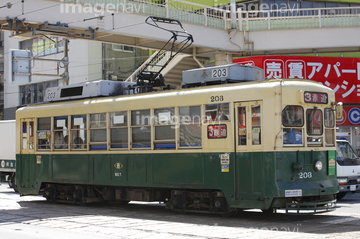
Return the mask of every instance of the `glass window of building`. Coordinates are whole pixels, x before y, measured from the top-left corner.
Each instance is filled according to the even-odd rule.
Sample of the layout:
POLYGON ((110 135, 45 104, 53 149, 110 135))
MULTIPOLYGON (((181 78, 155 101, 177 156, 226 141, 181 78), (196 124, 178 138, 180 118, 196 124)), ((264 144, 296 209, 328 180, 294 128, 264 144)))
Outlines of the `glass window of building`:
POLYGON ((58 80, 53 80, 55 81, 50 81, 32 84, 30 84, 19 86, 20 97, 20 101, 21 105, 35 104, 44 102, 44 98, 45 92, 47 88, 52 87, 58 86, 58 80))
POLYGON ((103 43, 103 54, 104 52, 103 61, 103 79, 113 80, 117 80, 126 79, 145 61, 149 58, 149 50, 142 49, 124 45, 103 43))

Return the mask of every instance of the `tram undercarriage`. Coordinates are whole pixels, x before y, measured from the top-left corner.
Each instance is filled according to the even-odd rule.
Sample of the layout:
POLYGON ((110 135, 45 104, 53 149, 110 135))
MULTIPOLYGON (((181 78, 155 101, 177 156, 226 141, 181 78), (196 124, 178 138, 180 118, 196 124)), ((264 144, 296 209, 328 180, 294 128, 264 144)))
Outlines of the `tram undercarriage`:
POLYGON ((46 184, 43 190, 41 190, 42 195, 50 202, 54 202, 78 204, 82 205, 99 202, 123 203, 127 203, 130 201, 139 201, 152 202, 156 201, 166 203, 166 208, 170 210, 184 213, 189 212, 218 214, 229 215, 234 215, 239 209, 230 208, 222 192, 220 191, 206 191, 184 190, 157 189, 151 188, 133 188, 125 187, 103 186, 77 185, 55 184, 46 184))

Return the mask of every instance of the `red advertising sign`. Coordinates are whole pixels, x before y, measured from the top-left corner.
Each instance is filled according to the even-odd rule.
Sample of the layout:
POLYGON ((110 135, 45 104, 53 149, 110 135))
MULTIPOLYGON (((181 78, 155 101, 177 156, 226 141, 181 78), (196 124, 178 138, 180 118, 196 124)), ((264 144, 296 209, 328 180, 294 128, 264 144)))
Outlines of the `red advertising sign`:
POLYGON ((322 84, 331 88, 335 91, 336 101, 346 104, 358 104, 360 101, 360 58, 326 57, 315 57, 293 56, 262 56, 260 57, 250 57, 235 59, 234 62, 239 64, 256 66, 264 69, 265 78, 293 78, 314 80, 322 84))
POLYGON ((207 129, 208 131, 208 138, 211 139, 222 138, 226 138, 227 136, 227 126, 224 124, 220 124, 222 125, 208 125, 207 129))
POLYGON ((336 124, 339 126, 359 125, 360 125, 360 106, 343 106, 343 114, 342 119, 336 121, 336 124))

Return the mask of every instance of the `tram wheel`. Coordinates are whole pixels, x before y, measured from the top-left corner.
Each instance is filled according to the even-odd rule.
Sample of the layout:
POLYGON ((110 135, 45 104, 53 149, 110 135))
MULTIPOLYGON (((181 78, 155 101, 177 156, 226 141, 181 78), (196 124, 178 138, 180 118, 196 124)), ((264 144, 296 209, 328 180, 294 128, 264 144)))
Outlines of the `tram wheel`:
POLYGON ((11 175, 9 180, 8 181, 9 187, 14 189, 15 192, 18 192, 18 190, 15 180, 15 173, 11 175))

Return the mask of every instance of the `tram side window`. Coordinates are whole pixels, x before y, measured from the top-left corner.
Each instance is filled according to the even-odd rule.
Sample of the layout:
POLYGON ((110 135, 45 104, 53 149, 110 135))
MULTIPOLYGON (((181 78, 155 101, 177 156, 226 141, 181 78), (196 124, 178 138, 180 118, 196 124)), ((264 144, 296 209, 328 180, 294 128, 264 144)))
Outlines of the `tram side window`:
POLYGON ((169 108, 154 109, 155 131, 155 135, 154 148, 157 149, 174 149, 176 148, 175 141, 175 109, 176 108, 173 107, 169 108))
POLYGON ((132 148, 141 148, 150 149, 151 147, 151 137, 150 114, 150 110, 133 110, 135 111, 131 111, 131 139, 132 148))
POLYGON ((96 114, 91 114, 89 115, 90 119, 90 149, 93 150, 106 150, 107 148, 107 130, 106 117, 106 113, 94 113, 96 114))
POLYGON ((331 108, 326 108, 324 111, 324 116, 325 134, 325 145, 328 146, 334 146, 335 144, 335 114, 334 110, 330 109, 331 108))
POLYGON ((34 149, 34 127, 33 122, 23 122, 22 125, 22 149, 34 149), (27 124, 29 127, 29 131, 28 133, 27 124), (29 136, 28 134, 29 132, 29 136))
POLYGON ((50 144, 51 146, 51 117, 45 117, 43 118, 38 118, 37 121, 37 148, 38 150, 51 149, 50 144))
POLYGON ((27 122, 23 122, 22 125, 22 149, 28 149, 28 145, 27 142, 28 144, 27 133, 27 122))
POLYGON ((261 143, 261 116, 260 105, 252 105, 251 107, 252 129, 252 145, 260 145, 261 143))
POLYGON ((69 135, 68 126, 68 116, 60 116, 58 117, 54 117, 54 148, 55 150, 60 149, 68 149, 68 139, 69 135))
POLYGON ((220 122, 229 121, 229 103, 224 103, 220 104, 213 104, 205 105, 205 118, 207 122, 220 122))
POLYGON ((86 115, 75 115, 71 116, 71 149, 86 149, 87 147, 87 133, 86 129, 87 125, 86 119, 86 115))
POLYGON ((202 127, 201 106, 186 106, 182 107, 179 107, 180 130, 180 136, 179 134, 180 142, 180 147, 201 147, 202 145, 202 136, 201 138, 202 132, 202 127))
POLYGON ((323 134, 323 118, 322 111, 319 109, 308 109, 306 112, 307 133, 309 135, 307 138, 307 144, 310 145, 322 145, 322 139, 321 135, 323 134))
POLYGON ((128 148, 128 135, 127 112, 125 111, 123 112, 112 112, 109 114, 110 118, 110 146, 113 150, 114 149, 128 148))
POLYGON ((304 112, 303 107, 299 106, 289 105, 290 106, 286 106, 282 112, 282 123, 285 128, 283 128, 283 144, 292 146, 297 145, 303 145, 303 128, 302 128, 304 124, 304 112))

